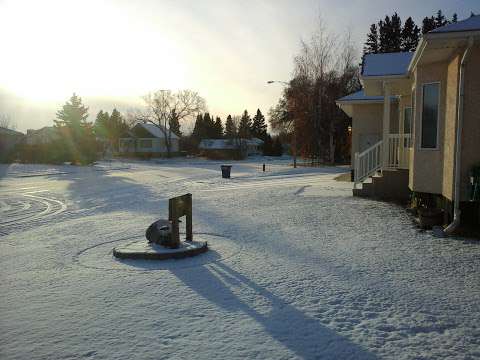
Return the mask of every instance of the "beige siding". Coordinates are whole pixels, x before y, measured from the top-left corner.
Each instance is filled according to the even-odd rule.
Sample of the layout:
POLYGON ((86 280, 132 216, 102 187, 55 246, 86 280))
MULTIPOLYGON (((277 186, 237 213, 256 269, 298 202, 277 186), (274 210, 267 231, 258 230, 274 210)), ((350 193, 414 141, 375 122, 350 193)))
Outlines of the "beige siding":
POLYGON ((447 74, 447 62, 436 63, 420 66, 416 69, 416 89, 414 131, 414 149, 411 157, 412 163, 412 168, 410 182, 410 188, 414 191, 438 194, 442 194, 443 186, 443 147, 445 112, 446 84, 447 74), (438 128, 438 149, 420 149, 421 120, 422 112, 422 84, 440 81, 440 98, 438 128))
MULTIPOLYGON (((360 140, 361 136, 377 135, 380 141, 382 136, 383 120, 383 103, 378 103, 376 104, 357 104, 353 105, 352 128, 352 139, 351 158, 353 162, 355 152, 360 152, 360 140)), ((391 116, 390 133, 398 133, 398 106, 396 103, 392 103, 391 108, 391 116)))
POLYGON ((478 44, 473 49, 466 65, 465 72, 465 86, 464 109, 464 120, 462 136, 461 177, 461 199, 466 200, 468 195, 469 173, 473 165, 480 163, 480 73, 480 48, 478 44))
POLYGON ((445 117, 445 126, 443 154, 444 159, 443 170, 443 176, 442 193, 447 199, 452 200, 453 198, 454 180, 454 168, 456 128, 456 124, 458 104, 458 92, 459 68, 460 58, 457 54, 450 62, 447 69, 446 92, 445 117))

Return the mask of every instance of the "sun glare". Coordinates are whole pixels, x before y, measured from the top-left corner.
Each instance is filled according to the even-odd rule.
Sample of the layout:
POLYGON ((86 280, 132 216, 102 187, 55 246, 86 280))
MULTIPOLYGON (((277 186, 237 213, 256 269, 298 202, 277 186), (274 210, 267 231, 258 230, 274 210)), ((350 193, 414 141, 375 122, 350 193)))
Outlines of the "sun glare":
POLYGON ((74 92, 87 96, 139 96, 149 91, 161 88, 179 88, 184 87, 186 67, 182 60, 184 58, 171 37, 163 33, 157 25, 132 21, 122 9, 106 2, 36 1, 8 1, 0 4, 0 34, 4 34, 2 41, 2 51, 4 55, 0 57, 0 85, 15 94, 32 101, 47 101, 60 100, 74 92))

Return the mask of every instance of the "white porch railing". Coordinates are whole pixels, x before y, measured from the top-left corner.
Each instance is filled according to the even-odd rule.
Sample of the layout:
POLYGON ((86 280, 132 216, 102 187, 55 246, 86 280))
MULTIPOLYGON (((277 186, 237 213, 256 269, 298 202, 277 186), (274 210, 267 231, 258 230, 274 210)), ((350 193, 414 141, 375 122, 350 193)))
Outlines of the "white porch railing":
POLYGON ((388 149, 388 158, 385 164, 383 161, 383 148, 384 144, 383 139, 360 153, 355 153, 354 166, 354 185, 355 187, 369 177, 384 169, 408 169, 409 163, 409 149, 411 146, 411 134, 389 134, 387 143, 388 149))
POLYGON ((370 176, 374 175, 378 171, 382 168, 382 157, 383 141, 381 140, 367 149, 360 153, 355 153, 354 166, 354 186, 356 187, 357 184, 362 182, 370 176))
POLYGON ((409 149, 411 145, 411 134, 389 134, 388 143, 388 161, 386 164, 386 168, 393 169, 408 169, 409 161, 409 149))

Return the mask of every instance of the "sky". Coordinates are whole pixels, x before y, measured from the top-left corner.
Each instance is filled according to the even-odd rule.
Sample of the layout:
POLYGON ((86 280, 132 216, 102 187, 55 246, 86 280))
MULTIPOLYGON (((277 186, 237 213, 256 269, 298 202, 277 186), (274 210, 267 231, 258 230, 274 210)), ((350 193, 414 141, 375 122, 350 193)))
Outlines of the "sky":
POLYGON ((20 131, 52 125, 55 113, 75 91, 90 108, 91 122, 99 110, 111 111, 115 107, 126 113, 129 109, 142 107, 142 94, 161 89, 189 89, 197 91, 207 102, 209 112, 224 119, 228 114, 237 115, 246 109, 253 114, 259 107, 264 114, 277 102, 282 90, 281 84, 266 85, 269 80, 289 81, 293 68, 293 58, 299 47, 300 40, 308 38, 314 30, 320 16, 330 32, 341 36, 350 31, 360 54, 369 25, 396 11, 404 19, 411 15, 418 25, 425 16, 431 16, 440 8, 449 17, 456 11, 460 20, 469 16, 471 11, 480 13, 480 0, 395 0, 200 0, 84 0, 80 1, 60 0, 0 0, 0 114, 8 114, 20 131))

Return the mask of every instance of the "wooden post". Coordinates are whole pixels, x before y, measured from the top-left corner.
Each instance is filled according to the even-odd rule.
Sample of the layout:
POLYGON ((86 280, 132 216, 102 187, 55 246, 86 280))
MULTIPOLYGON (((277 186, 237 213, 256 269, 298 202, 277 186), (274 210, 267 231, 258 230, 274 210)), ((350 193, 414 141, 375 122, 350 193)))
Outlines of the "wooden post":
POLYGON ((192 220, 192 194, 186 194, 181 196, 169 199, 169 220, 172 225, 172 242, 174 247, 178 247, 180 243, 179 228, 179 218, 186 215, 186 240, 190 242, 193 241, 192 220))

